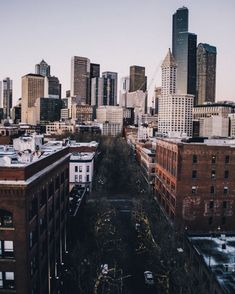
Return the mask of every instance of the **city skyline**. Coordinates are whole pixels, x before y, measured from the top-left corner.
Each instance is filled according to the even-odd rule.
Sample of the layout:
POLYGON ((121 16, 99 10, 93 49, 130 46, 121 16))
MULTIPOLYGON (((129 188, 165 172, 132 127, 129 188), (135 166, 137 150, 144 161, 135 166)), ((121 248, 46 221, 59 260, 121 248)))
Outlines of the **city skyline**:
POLYGON ((0 13, 4 28, 1 33, 2 39, 2 44, 8 44, 0 48, 0 80, 8 76, 13 80, 13 106, 21 95, 21 77, 34 71, 34 66, 42 59, 51 65, 52 71, 59 79, 62 84, 62 97, 65 97, 65 91, 70 89, 70 61, 72 56, 83 56, 89 58, 94 63, 101 64, 101 72, 108 71, 117 72, 119 77, 127 76, 131 65, 145 66, 148 79, 149 94, 153 93, 153 85, 161 86, 161 73, 160 66, 168 50, 171 46, 172 26, 172 16, 179 7, 186 6, 189 10, 189 31, 197 34, 199 43, 207 43, 217 47, 218 53, 216 90, 216 100, 230 100, 235 101, 235 94, 233 88, 233 76, 231 70, 234 61, 231 57, 234 51, 235 45, 231 40, 232 30, 235 21, 232 16, 235 8, 235 4, 232 0, 228 0, 226 5, 209 0, 205 4, 200 1, 173 1, 168 0, 163 2, 150 0, 146 3, 139 1, 115 2, 103 0, 99 4, 88 1, 78 1, 71 0, 66 3, 52 0, 49 4, 44 0, 36 3, 26 0, 16 3, 16 1, 0 3, 0 13))

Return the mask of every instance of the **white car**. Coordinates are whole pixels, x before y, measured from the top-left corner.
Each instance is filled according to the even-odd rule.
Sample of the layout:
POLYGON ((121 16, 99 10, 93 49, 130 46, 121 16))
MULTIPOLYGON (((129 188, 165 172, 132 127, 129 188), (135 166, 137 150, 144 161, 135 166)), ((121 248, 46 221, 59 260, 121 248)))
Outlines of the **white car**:
POLYGON ((144 274, 145 284, 149 285, 153 285, 154 284, 154 280, 153 273, 150 271, 145 271, 144 274))

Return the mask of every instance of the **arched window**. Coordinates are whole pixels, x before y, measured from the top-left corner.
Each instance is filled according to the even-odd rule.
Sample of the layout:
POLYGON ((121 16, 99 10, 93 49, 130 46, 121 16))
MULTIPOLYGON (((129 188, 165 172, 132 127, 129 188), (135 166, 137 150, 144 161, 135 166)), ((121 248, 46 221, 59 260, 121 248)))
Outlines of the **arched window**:
POLYGON ((0 209, 0 227, 13 227, 13 218, 12 213, 6 210, 2 209, 0 209))

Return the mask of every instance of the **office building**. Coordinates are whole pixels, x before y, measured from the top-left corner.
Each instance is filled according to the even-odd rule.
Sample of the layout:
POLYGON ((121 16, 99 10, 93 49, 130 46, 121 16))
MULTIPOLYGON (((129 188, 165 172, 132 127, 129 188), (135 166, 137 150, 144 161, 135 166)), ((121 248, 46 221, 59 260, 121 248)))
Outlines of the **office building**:
POLYGON ((117 73, 113 72, 104 72, 103 74, 102 72, 102 77, 96 77, 92 79, 91 84, 91 104, 92 106, 96 106, 98 107, 104 105, 109 105, 116 106, 117 104, 117 73))
POLYGON ((126 104, 127 100, 127 93, 129 92, 130 84, 130 77, 128 76, 126 77, 121 78, 120 84, 119 99, 119 106, 126 107, 128 106, 126 104))
POLYGON ((185 94, 177 94, 176 91, 177 66, 174 58, 169 48, 169 50, 162 64, 162 80, 161 95, 158 100, 159 104, 158 116, 158 130, 160 133, 167 134, 170 136, 181 136, 185 135, 192 136, 192 111, 194 100, 194 96, 185 94))
POLYGON ((93 119, 93 107, 87 104, 72 104, 72 117, 71 117, 73 122, 80 124, 94 120, 93 119))
POLYGON ((144 93, 147 89, 147 78, 145 75, 145 67, 134 65, 130 67, 130 77, 129 88, 129 92, 134 92, 138 90, 142 90, 144 93))
POLYGON ((50 75, 50 65, 49 65, 43 60, 38 64, 36 64, 35 69, 35 74, 44 76, 45 77, 49 77, 50 75))
POLYGON ((118 74, 115 72, 103 72, 102 74, 102 78, 104 78, 104 87, 103 96, 104 94, 103 102, 104 104, 102 105, 109 105, 116 106, 117 104, 117 86, 118 74))
MULTIPOLYGON (((1 152, 4 156, 0 158, 0 270, 0 293, 33 294, 58 293, 60 285, 61 275, 61 267, 63 263, 67 249, 66 238, 66 230, 68 217, 69 165, 69 158, 70 156, 68 147, 41 147, 34 145, 35 152, 21 148, 19 152, 12 147, 6 146, 0 147, 1 152)), ((33 139, 29 137, 24 137, 21 142, 27 146, 26 142, 33 139)))
POLYGON ((215 102, 216 82, 216 58, 217 52, 216 47, 206 44, 200 43, 197 48, 197 84, 196 105, 200 105, 206 102, 215 102))
POLYGON ((29 74, 22 77, 22 90, 21 111, 21 122, 26 123, 30 123, 28 122, 33 121, 33 108, 37 98, 44 97, 44 81, 45 77, 41 75, 35 74, 29 74))
POLYGON ((185 229, 190 232, 214 232, 219 226, 222 232, 230 231, 234 231, 235 226, 234 222, 235 210, 235 147, 235 141, 223 139, 203 140, 201 137, 200 140, 190 139, 186 140, 176 139, 158 139, 156 153, 156 176, 155 189, 157 198, 169 219, 180 229, 185 229))
POLYGON ((176 86, 178 94, 189 94, 196 95, 196 57, 197 39, 197 35, 188 32, 188 10, 185 6, 181 8, 179 8, 173 16, 172 39, 172 52, 174 57, 177 64, 177 75, 176 86))
POLYGON ((12 80, 8 77, 1 82, 0 83, 0 107, 3 108, 3 119, 5 119, 11 117, 11 113, 13 92, 13 84, 12 80))
POLYGON ((60 99, 61 97, 61 86, 60 82, 58 78, 54 76, 50 76, 50 77, 45 78, 45 86, 47 90, 48 88, 48 94, 44 96, 47 97, 52 98, 56 98, 60 99))
POLYGON ((100 64, 90 63, 90 79, 97 77, 100 77, 100 64))
POLYGON ((82 103, 86 103, 89 99, 90 95, 90 61, 89 59, 84 57, 74 56, 71 61, 71 96, 78 96, 81 100, 82 103))

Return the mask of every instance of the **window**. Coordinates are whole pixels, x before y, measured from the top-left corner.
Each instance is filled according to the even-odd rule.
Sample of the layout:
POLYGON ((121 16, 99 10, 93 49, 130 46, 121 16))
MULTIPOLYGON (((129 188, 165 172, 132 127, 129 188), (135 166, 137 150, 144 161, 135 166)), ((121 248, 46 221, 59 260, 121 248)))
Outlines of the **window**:
POLYGON ((197 187, 196 186, 192 186, 192 194, 196 194, 197 192, 197 187))
POLYGON ((231 156, 227 155, 225 157, 225 164, 228 164, 230 161, 230 157, 231 156))
POLYGON ((229 172, 230 171, 226 170, 224 172, 224 177, 225 179, 229 178, 229 172))
POLYGON ((3 240, 1 241, 0 239, 0 258, 7 258, 5 259, 11 258, 9 259, 14 258, 13 243, 13 241, 7 241, 3 240))
POLYGON ((227 201, 223 201, 223 208, 226 209, 227 207, 227 201))
POLYGON ((82 172, 82 166, 79 166, 79 172, 82 172))
POLYGON ((212 186, 210 188, 210 193, 213 194, 215 193, 215 188, 216 187, 212 186))
POLYGON ((210 201, 209 206, 210 209, 213 209, 214 207, 214 201, 210 201))
POLYGON ((228 194, 228 187, 224 187, 224 194, 228 194))
POLYGON ((192 160, 193 163, 197 163, 197 155, 193 155, 192 160))
POLYGON ((82 175, 79 175, 79 182, 82 182, 82 175))
POLYGON ((216 156, 214 155, 212 155, 211 159, 211 163, 214 164, 216 163, 216 156))
POLYGON ((0 227, 13 227, 13 220, 12 213, 8 211, 1 209, 0 210, 0 227))
POLYGON ((14 289, 15 287, 14 276, 14 272, 1 272, 0 270, 0 289, 14 289))
POLYGON ((86 180, 88 183, 90 179, 88 174, 86 177, 86 180))
POLYGON ((75 176, 75 182, 79 181, 78 180, 78 176, 76 174, 75 176))
POLYGON ((86 166, 86 172, 89 172, 89 166, 90 165, 86 166))
POLYGON ((75 166, 75 172, 78 172, 78 166, 75 166))
POLYGON ((211 172, 211 178, 214 179, 216 178, 216 172, 217 171, 213 170, 211 172))
POLYGON ((194 170, 192 172, 192 177, 193 179, 197 178, 197 172, 198 171, 194 170))

